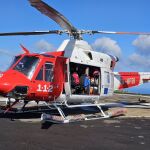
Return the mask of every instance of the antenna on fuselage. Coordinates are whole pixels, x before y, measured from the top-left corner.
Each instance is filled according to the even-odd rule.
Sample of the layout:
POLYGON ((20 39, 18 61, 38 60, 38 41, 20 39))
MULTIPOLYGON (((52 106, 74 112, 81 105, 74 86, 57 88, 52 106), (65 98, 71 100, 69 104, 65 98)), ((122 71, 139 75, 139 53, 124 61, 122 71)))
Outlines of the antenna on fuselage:
POLYGON ((29 54, 31 52, 21 44, 20 45, 23 51, 27 54, 29 54))

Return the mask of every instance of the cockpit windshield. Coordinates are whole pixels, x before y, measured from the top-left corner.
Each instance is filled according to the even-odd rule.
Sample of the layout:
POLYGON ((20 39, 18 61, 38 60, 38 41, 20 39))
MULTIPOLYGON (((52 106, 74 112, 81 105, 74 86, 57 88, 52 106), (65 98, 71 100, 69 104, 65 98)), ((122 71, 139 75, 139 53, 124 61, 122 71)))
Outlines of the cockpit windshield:
POLYGON ((19 56, 15 56, 13 60, 12 61, 11 65, 8 67, 11 68, 15 63, 16 65, 17 61, 21 58, 20 54, 19 56))
POLYGON ((39 58, 34 56, 24 56, 17 64, 13 69, 18 71, 22 73, 28 77, 30 80, 32 77, 34 72, 39 60, 39 58))

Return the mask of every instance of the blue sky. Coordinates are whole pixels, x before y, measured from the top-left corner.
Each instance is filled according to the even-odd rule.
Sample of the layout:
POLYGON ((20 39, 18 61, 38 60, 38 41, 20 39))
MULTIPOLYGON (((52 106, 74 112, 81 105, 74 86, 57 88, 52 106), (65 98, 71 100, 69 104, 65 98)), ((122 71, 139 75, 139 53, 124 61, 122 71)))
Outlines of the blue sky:
MULTIPOLYGON (((149 8, 150 4, 149 0, 93 0, 50 0, 43 0, 47 3, 59 11, 67 17, 71 22, 74 26, 80 29, 97 30, 120 31, 133 31, 150 32, 150 10, 149 8)), ((96 35, 92 36, 84 36, 84 39, 88 41, 98 51, 102 50, 102 51, 116 55, 119 55, 120 61, 117 66, 115 71, 150 71, 150 36, 118 35, 96 35)), ((47 17, 43 15, 34 8, 30 6, 28 0, 1 0, 0 11, 0 32, 27 31, 42 30, 46 30, 61 29, 58 25, 47 17)), ((4 37, 0 37, 0 70, 4 70, 9 64, 12 58, 11 56, 21 52, 21 48, 19 46, 20 43, 24 45, 32 51, 35 51, 55 49, 59 46, 64 39, 68 39, 66 35, 61 36, 55 35, 44 35, 40 36, 26 36, 4 37)), ((137 88, 131 90, 135 91, 149 93, 150 95, 150 84, 147 84, 137 88)))

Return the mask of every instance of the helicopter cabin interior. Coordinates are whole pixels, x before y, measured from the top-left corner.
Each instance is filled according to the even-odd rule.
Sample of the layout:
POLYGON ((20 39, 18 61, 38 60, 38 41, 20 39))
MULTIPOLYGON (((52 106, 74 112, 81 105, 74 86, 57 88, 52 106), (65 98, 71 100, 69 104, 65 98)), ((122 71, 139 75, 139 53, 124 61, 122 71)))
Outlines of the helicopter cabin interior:
POLYGON ((99 95, 100 93, 100 85, 101 77, 100 68, 98 67, 82 64, 74 63, 75 62, 70 62, 69 66, 70 74, 69 78, 70 84, 71 94, 78 95, 99 95))

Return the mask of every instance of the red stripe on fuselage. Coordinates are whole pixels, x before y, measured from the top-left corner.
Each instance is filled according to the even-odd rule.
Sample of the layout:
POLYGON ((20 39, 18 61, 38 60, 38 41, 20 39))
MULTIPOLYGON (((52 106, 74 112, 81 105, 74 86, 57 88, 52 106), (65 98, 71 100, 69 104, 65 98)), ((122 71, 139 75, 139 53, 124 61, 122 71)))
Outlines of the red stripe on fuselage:
POLYGON ((140 81, 140 74, 137 72, 119 72, 120 78, 120 84, 119 89, 127 88, 139 85, 140 81))

